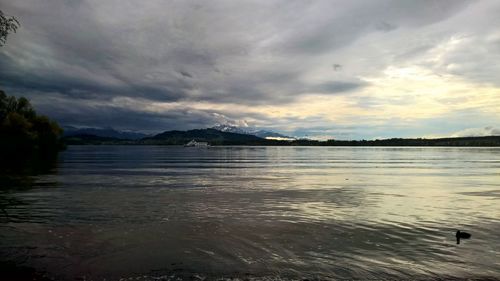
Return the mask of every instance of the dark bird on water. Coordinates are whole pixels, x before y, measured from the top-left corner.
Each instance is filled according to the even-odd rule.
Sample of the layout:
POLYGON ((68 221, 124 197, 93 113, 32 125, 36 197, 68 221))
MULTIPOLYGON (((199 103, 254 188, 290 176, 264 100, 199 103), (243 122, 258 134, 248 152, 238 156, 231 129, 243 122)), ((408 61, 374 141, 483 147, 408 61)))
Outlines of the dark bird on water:
POLYGON ((466 232, 461 232, 459 229, 456 233, 457 244, 460 244, 460 239, 469 239, 471 236, 472 235, 466 232))

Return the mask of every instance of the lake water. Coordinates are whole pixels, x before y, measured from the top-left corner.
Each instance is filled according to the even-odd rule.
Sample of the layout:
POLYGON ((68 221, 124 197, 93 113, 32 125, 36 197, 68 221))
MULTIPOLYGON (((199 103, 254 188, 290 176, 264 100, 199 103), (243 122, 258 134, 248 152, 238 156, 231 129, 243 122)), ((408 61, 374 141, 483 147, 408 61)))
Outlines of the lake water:
POLYGON ((54 165, 37 175, 3 177, 0 190, 0 262, 11 270, 31 270, 55 279, 104 280, 131 279, 135 280, 240 278, 277 280, 281 279, 402 278, 500 278, 500 148, 290 147, 212 147, 208 149, 158 146, 70 146, 54 165), (472 237, 456 245, 455 234, 457 229, 471 233, 472 237))

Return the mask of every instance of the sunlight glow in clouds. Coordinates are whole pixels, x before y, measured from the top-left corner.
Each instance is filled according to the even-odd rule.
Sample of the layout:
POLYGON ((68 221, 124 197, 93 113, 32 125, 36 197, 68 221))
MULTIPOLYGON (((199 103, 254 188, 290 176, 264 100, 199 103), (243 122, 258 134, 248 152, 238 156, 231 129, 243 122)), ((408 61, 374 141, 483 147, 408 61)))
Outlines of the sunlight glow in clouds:
POLYGON ((293 136, 320 138, 358 139, 365 138, 476 135, 499 132, 500 119, 500 1, 251 1, 150 1, 139 4, 134 1, 96 0, 76 1, 60 0, 45 2, 30 0, 0 1, 2 9, 20 18, 22 27, 0 51, 0 86, 11 94, 28 96, 40 110, 66 125, 104 127, 151 132, 209 127, 217 123, 262 127, 293 136))

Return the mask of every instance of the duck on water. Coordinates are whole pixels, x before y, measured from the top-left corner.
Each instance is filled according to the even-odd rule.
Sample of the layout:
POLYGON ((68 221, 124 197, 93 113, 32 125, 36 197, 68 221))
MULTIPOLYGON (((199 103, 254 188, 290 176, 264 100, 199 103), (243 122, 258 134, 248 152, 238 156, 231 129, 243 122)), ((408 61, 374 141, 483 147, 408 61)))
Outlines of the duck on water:
POLYGON ((459 229, 456 233, 456 236, 457 244, 460 244, 460 239, 469 239, 471 236, 472 235, 466 232, 461 232, 459 229))

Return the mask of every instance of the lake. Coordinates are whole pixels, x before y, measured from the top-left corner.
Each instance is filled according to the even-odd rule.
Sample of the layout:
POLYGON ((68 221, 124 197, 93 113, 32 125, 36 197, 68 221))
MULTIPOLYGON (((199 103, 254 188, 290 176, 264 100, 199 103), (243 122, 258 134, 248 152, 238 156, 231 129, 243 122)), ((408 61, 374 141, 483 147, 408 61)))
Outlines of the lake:
POLYGON ((402 147, 226 147, 192 148, 160 146, 70 146, 57 161, 36 174, 19 176, 2 176, 0 192, 0 263, 11 271, 33 271, 50 278, 68 280, 172 280, 190 278, 195 280, 227 278, 276 280, 280 279, 405 278, 500 278, 500 148, 402 147), (454 234, 459 229, 471 233, 472 237, 457 244, 454 234))

